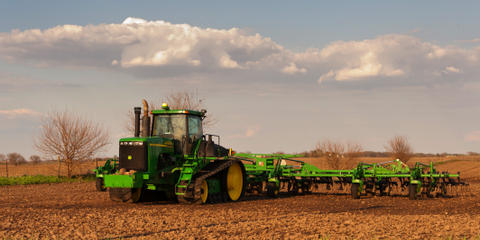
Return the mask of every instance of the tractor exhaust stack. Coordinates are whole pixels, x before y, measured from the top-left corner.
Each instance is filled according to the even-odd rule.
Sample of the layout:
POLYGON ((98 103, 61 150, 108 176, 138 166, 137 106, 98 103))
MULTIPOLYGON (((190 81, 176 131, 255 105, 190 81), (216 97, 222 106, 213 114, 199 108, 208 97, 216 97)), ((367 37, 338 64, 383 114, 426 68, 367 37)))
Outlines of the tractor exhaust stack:
POLYGON ((134 137, 139 137, 140 133, 140 120, 141 108, 139 107, 134 107, 135 122, 134 129, 134 137))
POLYGON ((142 137, 149 137, 150 129, 150 125, 149 108, 148 103, 144 98, 142 101, 143 105, 143 109, 142 126, 142 137))

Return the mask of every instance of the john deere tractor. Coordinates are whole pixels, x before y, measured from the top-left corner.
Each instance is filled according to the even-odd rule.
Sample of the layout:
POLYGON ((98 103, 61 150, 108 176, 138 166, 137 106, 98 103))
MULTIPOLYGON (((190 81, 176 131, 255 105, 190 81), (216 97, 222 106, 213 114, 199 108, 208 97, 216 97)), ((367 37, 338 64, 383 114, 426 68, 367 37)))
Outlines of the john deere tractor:
POLYGON ((238 201, 244 195, 246 183, 245 167, 240 160, 230 157, 232 151, 220 146, 220 136, 203 133, 202 122, 206 115, 206 110, 197 111, 182 109, 170 109, 167 104, 163 104, 161 109, 149 111, 147 102, 144 100, 143 118, 140 118, 141 112, 141 107, 134 107, 135 121, 134 136, 120 139, 118 164, 114 161, 107 163, 113 166, 109 172, 96 173, 100 183, 109 191, 110 198, 115 201, 132 202, 139 202, 146 192, 160 192, 170 199, 181 202, 192 203, 197 202, 201 203, 227 201, 238 201))
POLYGON ((241 153, 235 154, 220 145, 220 136, 203 133, 202 122, 206 115, 206 110, 196 111, 181 109, 170 109, 167 104, 163 104, 161 109, 149 111, 148 104, 144 101, 143 117, 140 119, 141 107, 134 108, 135 118, 134 137, 119 139, 119 159, 109 161, 102 167, 96 169, 97 177, 97 189, 101 191, 108 189, 110 197, 113 201, 138 202, 149 193, 161 193, 169 199, 185 203, 198 203, 238 201, 247 193, 265 193, 271 197, 277 197, 281 191, 291 194, 307 194, 322 184, 326 185, 326 189, 331 189, 332 184, 350 185, 353 198, 358 199, 365 193, 377 193, 387 196, 392 188, 408 186, 408 196, 414 200, 420 195, 432 196, 434 191, 438 191, 442 197, 446 195, 447 186, 462 186, 466 184, 460 180, 460 175, 436 171, 433 162, 428 165, 419 162, 412 168, 408 168, 398 160, 392 162, 368 164, 361 163, 353 170, 320 169, 315 166, 296 159, 299 155, 277 154, 259 154, 241 153))

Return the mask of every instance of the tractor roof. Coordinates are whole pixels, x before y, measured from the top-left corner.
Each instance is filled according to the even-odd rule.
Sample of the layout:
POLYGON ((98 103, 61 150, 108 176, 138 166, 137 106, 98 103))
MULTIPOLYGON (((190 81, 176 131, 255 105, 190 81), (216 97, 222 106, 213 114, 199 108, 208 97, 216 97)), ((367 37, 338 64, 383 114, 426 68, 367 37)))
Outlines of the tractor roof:
POLYGON ((200 116, 200 117, 203 115, 202 112, 192 110, 182 109, 167 110, 165 109, 158 109, 156 110, 152 110, 152 114, 186 114, 200 116))

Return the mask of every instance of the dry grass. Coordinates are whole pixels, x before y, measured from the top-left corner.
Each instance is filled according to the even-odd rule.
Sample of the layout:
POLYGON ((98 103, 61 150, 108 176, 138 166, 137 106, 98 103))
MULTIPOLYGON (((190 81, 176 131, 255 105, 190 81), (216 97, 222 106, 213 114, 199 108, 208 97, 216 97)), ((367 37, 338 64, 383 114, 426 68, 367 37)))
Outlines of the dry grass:
MULTIPOLYGON (((13 165, 8 165, 8 177, 15 177, 27 175, 30 176, 38 175, 51 176, 57 176, 58 172, 58 162, 44 162, 36 164, 29 163, 15 166, 13 165)), ((96 166, 95 161, 87 161, 77 164, 73 169, 72 175, 81 175, 90 173, 94 173, 92 171, 96 166)), ((61 164, 60 169, 60 176, 67 176, 67 170, 65 164, 61 164)), ((0 177, 6 177, 6 172, 5 165, 3 162, 0 166, 0 177)), ((104 164, 104 161, 99 161, 98 164, 100 166, 104 164)))

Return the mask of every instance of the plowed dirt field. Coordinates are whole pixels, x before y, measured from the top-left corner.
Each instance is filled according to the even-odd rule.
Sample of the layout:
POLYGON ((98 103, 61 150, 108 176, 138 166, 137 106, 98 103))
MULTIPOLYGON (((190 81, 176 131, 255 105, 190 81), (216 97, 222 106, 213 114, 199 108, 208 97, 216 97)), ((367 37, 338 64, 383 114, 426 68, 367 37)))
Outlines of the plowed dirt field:
POLYGON ((363 197, 359 200, 352 199, 349 195, 341 193, 331 194, 317 193, 301 196, 284 196, 274 199, 252 196, 241 202, 203 205, 182 205, 163 202, 150 202, 135 204, 111 202, 106 192, 95 192, 94 182, 80 183, 71 183, 0 187, 0 238, 13 239, 320 239, 464 239, 480 239, 480 181, 471 179, 468 192, 452 198, 435 198, 412 201, 405 197, 363 197))

